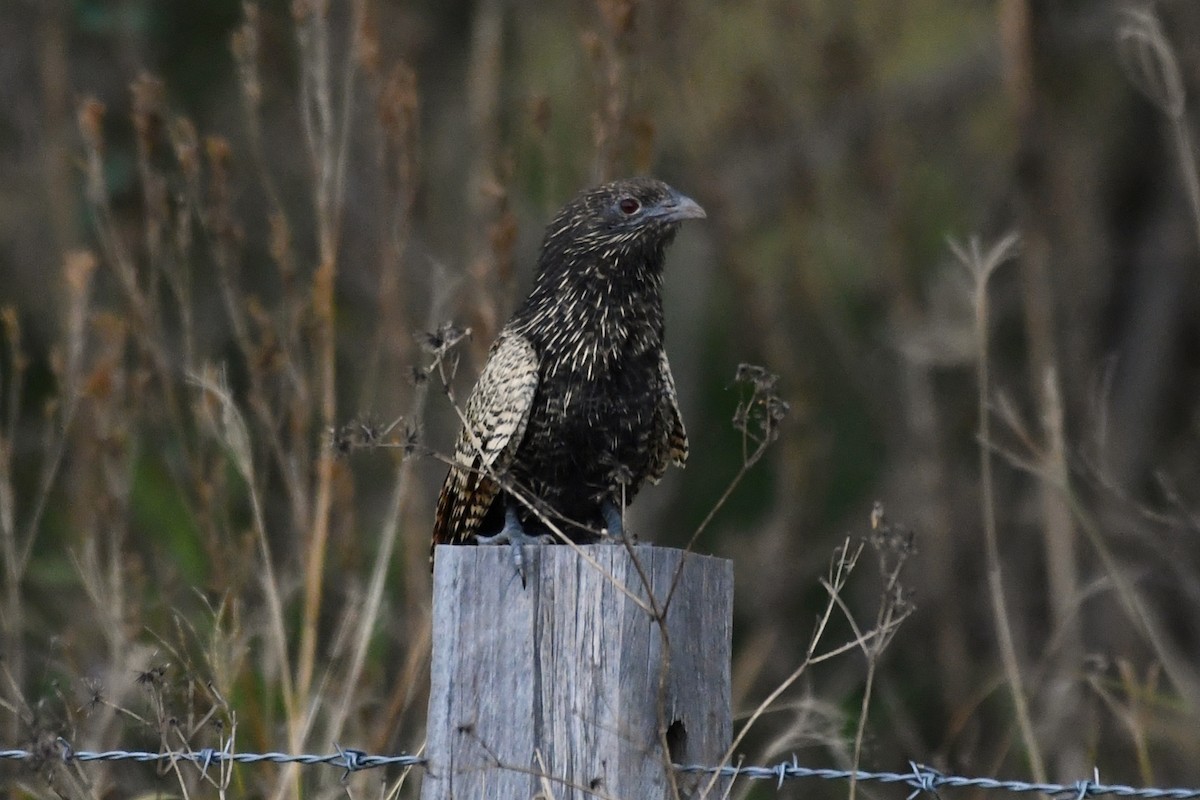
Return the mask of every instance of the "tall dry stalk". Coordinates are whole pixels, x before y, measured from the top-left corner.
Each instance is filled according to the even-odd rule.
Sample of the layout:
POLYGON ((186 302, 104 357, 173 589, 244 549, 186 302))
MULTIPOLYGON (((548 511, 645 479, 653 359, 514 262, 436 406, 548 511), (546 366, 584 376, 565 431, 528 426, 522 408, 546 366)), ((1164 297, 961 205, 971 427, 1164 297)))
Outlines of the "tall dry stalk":
MULTIPOLYGON (((338 427, 334 288, 337 275, 349 137, 359 56, 357 50, 365 12, 363 0, 357 0, 352 6, 348 40, 349 53, 343 60, 339 95, 335 97, 330 8, 325 2, 297 8, 296 32, 301 64, 300 107, 314 184, 313 204, 317 229, 318 262, 312 281, 312 309, 315 320, 316 390, 319 425, 326 431, 338 427)), ((298 706, 308 706, 316 660, 319 614, 323 596, 323 580, 333 498, 334 454, 323 447, 317 456, 313 504, 305 548, 304 601, 295 682, 298 706)), ((293 747, 301 747, 308 720, 292 719, 289 729, 293 747)))
MULTIPOLYGON (((1056 286, 1052 280, 1051 221, 1057 216, 1046 142, 1044 101, 1035 43, 1045 14, 1027 0, 1004 0, 999 11, 1005 82, 1014 110, 1018 139, 1017 165, 1019 226, 1022 232, 1022 251, 1019 262, 1029 355, 1030 380, 1039 411, 1046 469, 1055 475, 1054 485, 1068 480, 1064 401, 1060 381, 1056 286)), ((1077 535, 1068 507, 1052 484, 1040 483, 1033 489, 1037 493, 1047 576, 1047 599, 1061 648, 1049 683, 1057 699, 1053 704, 1056 729, 1064 732, 1076 729, 1080 687, 1075 676, 1084 656, 1082 623, 1075 611, 1079 588, 1077 535)), ((1067 778, 1081 773, 1087 766, 1082 750, 1065 745, 1056 751, 1057 772, 1067 778)))
POLYGON ((1012 698, 1016 721, 1035 781, 1043 782, 1046 777, 1045 766, 1034 731, 1005 598, 1002 564, 999 550, 994 481, 992 471, 990 405, 988 284, 994 272, 1014 254, 1019 241, 1017 234, 1008 234, 985 251, 979 241, 973 239, 966 247, 951 241, 951 248, 973 279, 972 293, 976 327, 977 367, 980 468, 985 555, 992 616, 1009 691, 1012 698))

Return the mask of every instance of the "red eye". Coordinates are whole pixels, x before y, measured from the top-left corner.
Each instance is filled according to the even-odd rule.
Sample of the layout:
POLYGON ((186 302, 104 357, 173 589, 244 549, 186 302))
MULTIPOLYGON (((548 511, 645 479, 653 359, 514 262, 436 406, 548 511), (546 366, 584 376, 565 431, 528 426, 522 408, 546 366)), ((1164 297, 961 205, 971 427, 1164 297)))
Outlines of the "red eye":
POLYGON ((631 215, 637 212, 641 207, 640 203, 635 198, 629 197, 625 197, 619 201, 618 208, 626 215, 631 215))

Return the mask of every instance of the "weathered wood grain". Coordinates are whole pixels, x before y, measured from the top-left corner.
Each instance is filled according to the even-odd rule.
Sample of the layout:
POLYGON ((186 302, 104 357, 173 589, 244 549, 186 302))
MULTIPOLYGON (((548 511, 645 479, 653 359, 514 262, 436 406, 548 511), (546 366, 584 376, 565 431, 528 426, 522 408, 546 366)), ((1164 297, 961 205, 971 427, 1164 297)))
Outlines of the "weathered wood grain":
MULTIPOLYGON (((513 570, 508 547, 438 547, 434 580, 432 677, 426 752, 429 762, 422 784, 422 800, 531 798, 543 791, 557 800, 598 797, 644 800, 671 797, 660 741, 660 697, 675 763, 716 763, 731 740, 730 665, 733 578, 731 562, 672 549, 638 545, 633 549, 661 606, 681 563, 683 570, 665 617, 671 654, 662 690, 663 638, 658 623, 618 588, 618 583, 646 603, 647 593, 628 551, 623 546, 597 545, 582 548, 596 563, 595 567, 567 546, 526 547, 528 587, 523 589, 513 570)), ((681 775, 681 797, 691 797, 700 780, 681 775)))

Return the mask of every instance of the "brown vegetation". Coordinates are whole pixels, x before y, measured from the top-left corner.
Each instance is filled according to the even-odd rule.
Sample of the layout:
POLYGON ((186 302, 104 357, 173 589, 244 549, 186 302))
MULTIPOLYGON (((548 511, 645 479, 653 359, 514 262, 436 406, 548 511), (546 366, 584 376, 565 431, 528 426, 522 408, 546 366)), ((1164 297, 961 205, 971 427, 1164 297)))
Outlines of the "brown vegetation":
MULTIPOLYGON (((263 767, 216 770, 57 762, 62 738, 78 749, 234 747, 244 751, 418 750, 428 681, 428 530, 461 395, 527 279, 543 223, 577 189, 617 175, 653 172, 700 201, 710 218, 681 237, 667 262, 667 343, 693 448, 688 467, 639 497, 628 526, 649 541, 717 553, 736 561, 734 725, 752 721, 730 758, 903 770, 909 759, 952 771, 1073 781, 1099 771, 1107 782, 1200 785, 1194 734, 1200 709, 1200 403, 1200 177, 1195 158, 1195 76, 1200 74, 1200 8, 1188 3, 875 2, 581 3, 548 9, 529 3, 164 3, 44 2, 0 8, 0 276, 0 747, 29 747, 45 761, 0 764, 0 784, 14 797, 124 797, 149 788, 191 796, 412 795, 416 781, 394 773, 263 767), (882 569, 852 572, 860 540, 874 541, 882 569)), ((846 790, 842 784, 735 789, 779 798, 846 790)))

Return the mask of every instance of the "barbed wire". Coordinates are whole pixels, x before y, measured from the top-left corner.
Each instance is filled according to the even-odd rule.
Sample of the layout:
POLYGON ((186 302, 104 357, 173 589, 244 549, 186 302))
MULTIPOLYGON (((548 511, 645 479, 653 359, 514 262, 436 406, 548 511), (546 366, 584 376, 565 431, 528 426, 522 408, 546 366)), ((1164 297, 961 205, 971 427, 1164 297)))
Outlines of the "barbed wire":
MULTIPOLYGON (((680 773, 717 775, 727 778, 774 781, 780 789, 787 780, 808 779, 906 785, 912 789, 906 800, 912 800, 923 793, 935 794, 944 788, 972 788, 1013 793, 1036 793, 1080 800, 1091 797, 1113 796, 1154 800, 1193 800, 1200 797, 1200 788, 1157 788, 1101 783, 1097 770, 1091 778, 1067 784, 1031 782, 945 774, 933 768, 912 761, 908 772, 894 772, 804 767, 794 755, 791 760, 768 766, 726 765, 673 765, 680 773)), ((335 745, 337 752, 329 754, 244 753, 208 748, 198 750, 153 752, 120 750, 98 751, 75 750, 60 736, 56 741, 58 751, 53 753, 16 749, 0 750, 0 759, 42 763, 55 760, 65 762, 194 762, 203 773, 212 766, 227 762, 245 764, 267 763, 333 766, 344 770, 343 779, 355 772, 387 766, 424 767, 429 763, 426 757, 411 754, 379 755, 335 745)))
POLYGON ((337 752, 330 754, 292 754, 277 752, 243 753, 207 748, 197 750, 156 752, 119 750, 99 751, 74 750, 63 737, 56 739, 58 753, 34 752, 21 749, 0 750, 0 760, 17 760, 39 762, 59 760, 65 763, 76 762, 114 762, 118 761, 151 762, 191 762, 197 764, 203 774, 208 768, 225 762, 247 764, 265 763, 312 765, 323 764, 345 769, 344 778, 353 772, 387 766, 424 766, 427 760, 421 756, 402 754, 388 756, 369 754, 364 751, 335 745, 337 752))
POLYGON ((1187 800, 1200 797, 1200 788, 1155 788, 1101 783, 1097 770, 1091 778, 1067 784, 1039 783, 991 778, 948 775, 930 767, 912 762, 907 773, 803 767, 794 756, 792 760, 769 766, 728 765, 720 767, 701 765, 675 766, 682 773, 718 774, 726 777, 776 781, 780 788, 787 779, 853 780, 857 782, 900 783, 913 788, 908 800, 924 793, 936 794, 940 788, 974 788, 1015 793, 1034 793, 1083 799, 1089 797, 1112 796, 1143 798, 1150 800, 1187 800))

